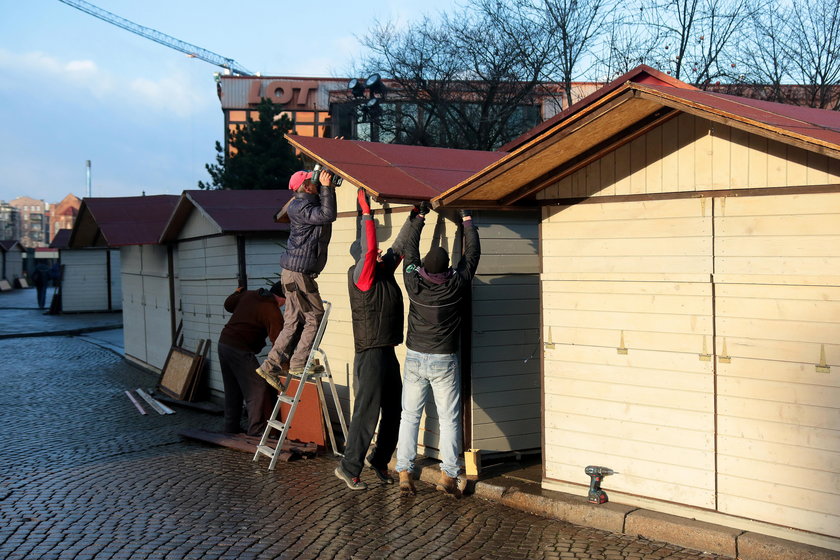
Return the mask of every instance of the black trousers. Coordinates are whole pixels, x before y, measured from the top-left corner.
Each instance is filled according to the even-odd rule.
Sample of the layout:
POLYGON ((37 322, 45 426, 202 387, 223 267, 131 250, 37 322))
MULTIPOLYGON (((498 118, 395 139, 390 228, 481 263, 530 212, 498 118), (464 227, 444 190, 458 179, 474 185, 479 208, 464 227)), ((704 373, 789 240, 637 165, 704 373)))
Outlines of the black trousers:
POLYGON ((341 466, 346 473, 353 477, 358 477, 363 469, 365 456, 379 420, 379 427, 376 447, 371 457, 371 464, 377 468, 386 468, 397 446, 401 409, 401 399, 402 385, 400 374, 400 367, 393 347, 379 347, 356 353, 354 361, 354 375, 357 379, 354 409, 341 466))
POLYGON ((276 397, 276 391, 255 372, 259 364, 255 354, 219 343, 218 350, 224 388, 224 431, 230 433, 241 433, 240 421, 244 402, 248 423, 246 434, 256 436, 262 435, 272 411, 276 397))

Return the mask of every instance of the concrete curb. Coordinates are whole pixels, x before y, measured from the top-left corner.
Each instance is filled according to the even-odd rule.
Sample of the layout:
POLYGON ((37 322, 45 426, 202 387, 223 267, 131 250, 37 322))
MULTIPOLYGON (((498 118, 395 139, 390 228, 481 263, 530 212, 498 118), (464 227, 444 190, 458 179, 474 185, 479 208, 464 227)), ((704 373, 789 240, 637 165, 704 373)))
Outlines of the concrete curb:
MULTIPOLYGON (((501 503, 513 508, 578 525, 660 541, 691 549, 724 555, 741 560, 840 560, 840 552, 706 522, 610 502, 599 505, 589 503, 586 497, 543 489, 535 484, 518 484, 511 479, 510 485, 500 485, 483 481, 471 481, 467 489, 473 496, 501 503)), ((440 474, 438 464, 418 465, 418 480, 435 485, 440 474)))

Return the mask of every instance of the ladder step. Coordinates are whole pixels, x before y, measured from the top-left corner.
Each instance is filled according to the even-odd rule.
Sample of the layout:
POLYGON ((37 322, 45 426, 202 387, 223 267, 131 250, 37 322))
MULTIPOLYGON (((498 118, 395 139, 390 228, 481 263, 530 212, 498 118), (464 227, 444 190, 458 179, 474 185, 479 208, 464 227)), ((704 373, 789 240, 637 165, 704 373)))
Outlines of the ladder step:
POLYGON ((275 450, 268 446, 262 445, 258 445, 257 448, 257 453, 264 455, 270 458, 273 458, 275 450))
POLYGON ((293 404, 294 400, 294 397, 289 395, 281 394, 282 395, 278 395, 279 401, 280 400, 285 403, 289 404, 293 404))
POLYGON ((270 426, 278 430, 283 430, 284 426, 285 428, 285 423, 281 421, 277 420, 268 420, 267 423, 270 426))

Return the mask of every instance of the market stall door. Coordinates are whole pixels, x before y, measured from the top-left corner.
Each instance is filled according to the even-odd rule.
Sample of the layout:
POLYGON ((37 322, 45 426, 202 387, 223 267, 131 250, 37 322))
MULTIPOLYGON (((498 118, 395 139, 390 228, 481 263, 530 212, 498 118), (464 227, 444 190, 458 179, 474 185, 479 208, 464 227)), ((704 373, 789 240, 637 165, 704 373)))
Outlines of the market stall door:
POLYGON ((622 473, 608 480, 610 490, 704 508, 715 507, 714 398, 712 294, 712 201, 699 199, 598 202, 592 200, 571 206, 546 207, 543 211, 541 289, 544 392, 544 487, 551 488, 552 481, 585 485, 590 481, 583 469, 588 465, 606 466, 622 473))

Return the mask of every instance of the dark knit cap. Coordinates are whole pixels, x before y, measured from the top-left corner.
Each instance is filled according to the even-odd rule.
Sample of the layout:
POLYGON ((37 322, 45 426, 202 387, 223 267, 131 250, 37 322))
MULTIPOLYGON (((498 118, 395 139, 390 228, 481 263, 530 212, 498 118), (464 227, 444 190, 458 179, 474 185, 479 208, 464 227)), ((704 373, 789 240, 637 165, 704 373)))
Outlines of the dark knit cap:
POLYGON ((423 262, 423 268, 430 274, 440 273, 446 271, 449 266, 449 256, 447 251, 441 247, 433 247, 426 255, 423 262))
POLYGON ((278 297, 285 298, 285 294, 282 285, 282 283, 278 281, 272 285, 269 291, 274 295, 278 297))

